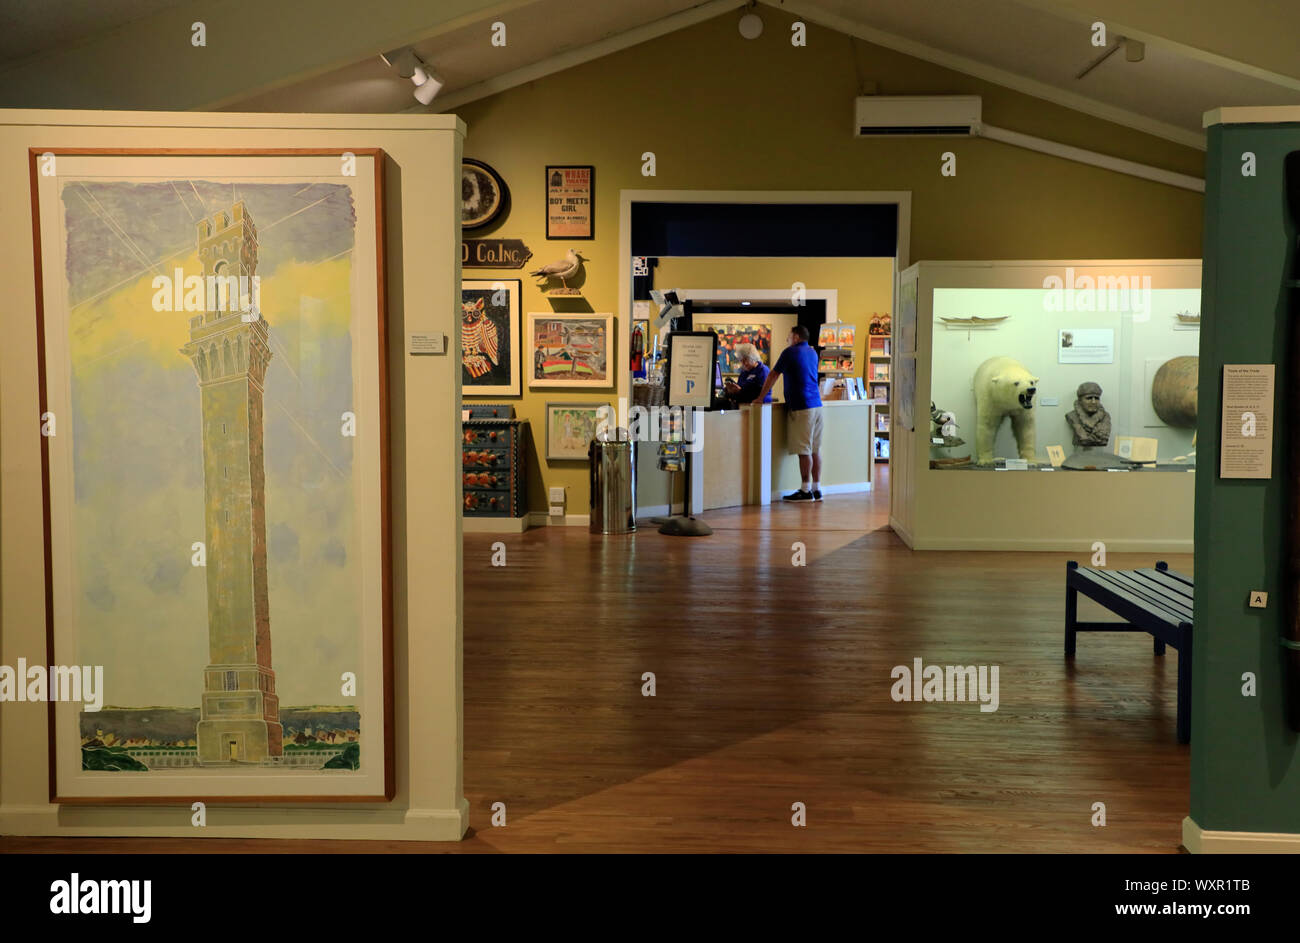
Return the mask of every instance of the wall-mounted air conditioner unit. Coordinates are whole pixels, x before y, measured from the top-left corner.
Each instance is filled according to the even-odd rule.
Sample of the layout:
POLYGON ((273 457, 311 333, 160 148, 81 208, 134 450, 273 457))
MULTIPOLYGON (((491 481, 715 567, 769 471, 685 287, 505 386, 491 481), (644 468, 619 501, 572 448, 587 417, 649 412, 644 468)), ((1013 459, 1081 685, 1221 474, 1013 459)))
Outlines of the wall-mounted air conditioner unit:
POLYGON ((972 136, 980 132, 982 99, 978 96, 863 96, 855 100, 855 136, 868 137, 972 136))

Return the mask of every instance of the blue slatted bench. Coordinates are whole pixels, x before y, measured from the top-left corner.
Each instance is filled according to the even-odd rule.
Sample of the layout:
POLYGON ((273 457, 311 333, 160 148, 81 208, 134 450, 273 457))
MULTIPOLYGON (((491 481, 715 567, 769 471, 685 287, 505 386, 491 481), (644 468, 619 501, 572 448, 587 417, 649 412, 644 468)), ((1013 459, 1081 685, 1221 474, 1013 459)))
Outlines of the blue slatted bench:
POLYGON ((1076 633, 1095 631, 1140 631, 1152 634, 1155 656, 1163 655, 1167 644, 1178 652, 1177 708, 1177 740, 1183 744, 1190 741, 1190 703, 1193 614, 1193 580, 1169 569, 1167 563, 1158 561, 1155 568, 1122 571, 1081 567, 1075 560, 1067 563, 1066 594, 1065 654, 1068 659, 1076 654, 1076 633), (1077 599, 1079 592, 1125 619, 1124 623, 1078 622, 1077 599))

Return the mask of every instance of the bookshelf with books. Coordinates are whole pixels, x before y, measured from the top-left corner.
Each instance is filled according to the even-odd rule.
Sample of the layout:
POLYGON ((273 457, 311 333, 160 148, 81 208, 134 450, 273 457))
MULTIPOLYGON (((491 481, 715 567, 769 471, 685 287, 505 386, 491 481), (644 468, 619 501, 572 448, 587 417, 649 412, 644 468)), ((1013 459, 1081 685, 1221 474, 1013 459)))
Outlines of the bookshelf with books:
POLYGON ((872 334, 868 336, 867 359, 864 371, 869 387, 868 396, 877 403, 875 411, 875 426, 872 432, 873 437, 872 450, 876 463, 888 463, 890 447, 890 411, 889 402, 891 354, 891 337, 887 335, 872 334))

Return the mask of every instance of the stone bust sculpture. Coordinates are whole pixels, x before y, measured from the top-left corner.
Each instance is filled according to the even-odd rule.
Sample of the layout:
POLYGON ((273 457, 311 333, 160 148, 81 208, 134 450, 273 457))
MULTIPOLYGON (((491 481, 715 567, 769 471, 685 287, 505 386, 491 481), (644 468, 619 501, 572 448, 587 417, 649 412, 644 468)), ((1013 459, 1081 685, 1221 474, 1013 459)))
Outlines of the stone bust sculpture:
POLYGON ((1108 445, 1111 433, 1111 422, 1109 414, 1102 406, 1100 400, 1102 389, 1097 383, 1085 382, 1079 386, 1076 393, 1077 397, 1073 410, 1066 415, 1066 419, 1070 426, 1073 434, 1073 446, 1077 448, 1108 445))

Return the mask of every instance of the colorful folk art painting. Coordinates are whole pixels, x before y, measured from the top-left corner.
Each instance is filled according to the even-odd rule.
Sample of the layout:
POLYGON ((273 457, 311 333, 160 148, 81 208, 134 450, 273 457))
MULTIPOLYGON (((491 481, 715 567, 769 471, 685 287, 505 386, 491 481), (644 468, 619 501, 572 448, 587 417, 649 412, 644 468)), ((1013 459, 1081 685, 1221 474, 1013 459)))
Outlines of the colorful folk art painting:
POLYGON ((538 314, 529 314, 529 332, 532 367, 529 383, 530 387, 608 387, 612 382, 609 367, 612 350, 613 316, 608 314, 572 315, 538 314))
POLYGON ((771 341, 772 324, 768 323, 752 323, 750 324, 703 324, 695 326, 697 330, 712 330, 718 334, 718 360, 723 377, 736 377, 740 370, 739 359, 735 351, 736 347, 744 342, 755 345, 762 363, 770 365, 771 341))
POLYGON ((463 396, 498 395, 517 395, 520 391, 518 360, 520 313, 520 281, 464 280, 462 284, 461 307, 462 392, 463 396))
POLYGON ((383 194, 373 155, 359 155, 356 177, 339 175, 339 156, 64 155, 57 175, 38 181, 46 383, 43 408, 57 416, 57 434, 48 438, 53 647, 49 663, 103 666, 102 707, 63 702, 56 706, 55 787, 62 801, 117 798, 375 796, 390 794, 383 660, 387 622, 380 480, 385 448, 376 221, 383 194))

